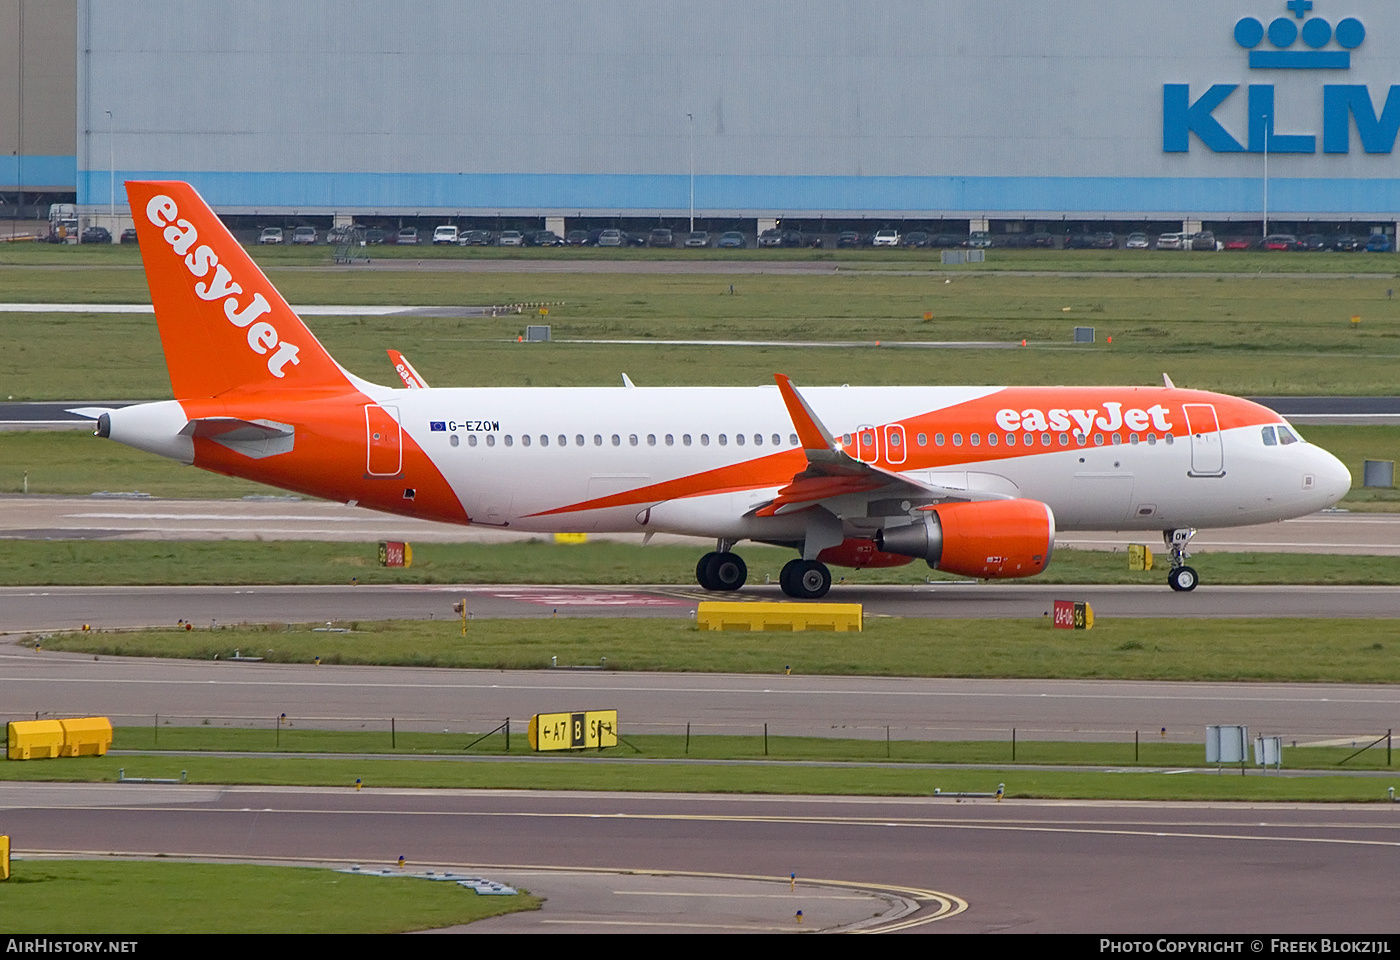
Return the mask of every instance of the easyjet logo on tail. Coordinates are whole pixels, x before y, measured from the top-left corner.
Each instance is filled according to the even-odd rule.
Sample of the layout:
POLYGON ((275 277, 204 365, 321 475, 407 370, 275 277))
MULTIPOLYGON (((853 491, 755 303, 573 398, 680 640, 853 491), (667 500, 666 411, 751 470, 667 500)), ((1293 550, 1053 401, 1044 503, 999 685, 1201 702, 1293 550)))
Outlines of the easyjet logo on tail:
POLYGON ((246 304, 240 304, 238 297, 244 292, 225 265, 220 263, 217 254, 206 244, 195 245, 198 241, 198 230, 188 220, 180 218, 177 204, 169 196, 157 195, 148 202, 146 212, 148 218, 157 228, 164 228, 163 237, 177 256, 181 257, 190 274, 197 278, 210 278, 194 284, 194 291, 203 301, 223 300, 224 315, 236 328, 245 329, 249 348, 258 355, 267 355, 267 369, 275 377, 284 378, 286 365, 299 365, 299 346, 281 339, 276 328, 270 323, 258 318, 273 311, 263 295, 255 292, 246 304))

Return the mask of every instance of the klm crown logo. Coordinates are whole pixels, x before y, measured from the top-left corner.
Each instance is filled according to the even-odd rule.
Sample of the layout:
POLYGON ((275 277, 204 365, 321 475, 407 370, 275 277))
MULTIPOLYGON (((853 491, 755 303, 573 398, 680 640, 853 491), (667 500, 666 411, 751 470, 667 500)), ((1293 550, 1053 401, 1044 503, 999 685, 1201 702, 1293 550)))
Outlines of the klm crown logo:
POLYGON ((1344 70, 1350 68, 1351 52, 1365 41, 1365 27, 1359 20, 1349 17, 1340 21, 1334 30, 1329 21, 1320 17, 1308 18, 1299 28, 1298 23, 1313 7, 1313 0, 1290 0, 1285 5, 1293 14, 1294 19, 1280 17, 1272 21, 1266 30, 1260 21, 1251 17, 1242 18, 1235 26, 1234 37, 1239 45, 1249 51, 1249 68, 1254 69, 1303 69, 1344 70), (1256 49, 1266 37, 1273 49, 1256 49), (1323 49, 1334 39, 1340 50, 1323 49), (1306 49, 1291 49, 1300 38, 1306 49))
MULTIPOLYGON (((1247 90, 1247 145, 1240 142, 1213 116, 1217 108, 1237 89, 1238 84, 1215 83, 1192 103, 1188 84, 1163 84, 1163 151, 1188 153, 1192 133, 1212 152, 1316 154, 1317 135, 1277 133, 1275 123, 1275 86, 1270 83, 1250 83, 1247 90)), ((1345 17, 1334 26, 1325 18, 1307 16, 1314 7, 1313 0, 1288 0, 1285 6, 1292 16, 1279 16, 1266 26, 1254 17, 1241 18, 1234 26, 1234 41, 1249 52, 1248 65, 1250 70, 1350 70, 1352 52, 1363 44, 1366 28, 1356 17, 1345 17)), ((1327 84, 1322 87, 1322 152, 1348 154, 1353 123, 1364 151, 1370 154, 1391 154, 1400 131, 1400 85, 1390 87, 1382 111, 1377 115, 1368 87, 1358 84, 1327 84)))

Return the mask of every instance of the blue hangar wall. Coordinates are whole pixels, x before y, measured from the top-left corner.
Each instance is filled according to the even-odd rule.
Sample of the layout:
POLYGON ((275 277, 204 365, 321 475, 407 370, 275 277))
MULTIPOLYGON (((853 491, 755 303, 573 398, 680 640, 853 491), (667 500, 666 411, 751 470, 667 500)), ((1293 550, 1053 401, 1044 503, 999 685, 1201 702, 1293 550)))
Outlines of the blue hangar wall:
POLYGON ((1096 0, 522 0, 206 0, 78 0, 78 191, 80 203, 106 205, 114 178, 187 178, 224 212, 621 215, 685 213, 693 190, 698 215, 818 216, 1258 218, 1266 200, 1271 217, 1396 219, 1400 211, 1395 148, 1400 122, 1400 5, 1390 0, 1177 0, 1171 4, 1096 0))

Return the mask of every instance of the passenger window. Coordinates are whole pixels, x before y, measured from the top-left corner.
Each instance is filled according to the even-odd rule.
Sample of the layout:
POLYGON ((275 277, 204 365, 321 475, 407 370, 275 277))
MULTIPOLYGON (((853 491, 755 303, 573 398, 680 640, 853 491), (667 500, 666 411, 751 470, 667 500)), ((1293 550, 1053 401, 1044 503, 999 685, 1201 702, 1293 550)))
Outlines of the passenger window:
POLYGON ((669 433, 665 435, 665 445, 669 447, 674 445, 674 436, 669 433))
POLYGON ((558 445, 562 447, 567 445, 567 435, 559 435, 557 439, 558 441, 558 445))
POLYGON ((789 435, 789 443, 793 446, 797 446, 799 442, 798 436, 794 433, 789 435))
POLYGON ((486 443, 488 447, 495 447, 496 437, 492 434, 488 434, 486 438, 486 443))
POLYGON ((1146 440, 1149 445, 1156 445, 1156 435, 1152 433, 1146 434, 1146 440))
POLYGON ((1174 435, 1169 433, 1164 435, 1164 440, 1167 445, 1172 445, 1174 442, 1174 435))
POLYGON ((594 435, 593 441, 595 446, 601 446, 603 442, 601 435, 594 435))
POLYGON ((1069 442, 1068 434, 1064 433, 1060 433, 1058 439, 1059 444, 1062 446, 1067 446, 1069 442))
POLYGON ((745 445, 745 436, 742 434, 736 434, 735 441, 737 445, 745 445))
POLYGON ((509 447, 513 446, 513 439, 511 435, 505 435, 504 440, 505 446, 509 447))
POLYGON ((629 445, 634 447, 638 445, 638 435, 629 435, 629 445))
POLYGON ((841 439, 842 445, 848 447, 852 444, 852 435, 848 434, 844 434, 841 439))
POLYGON ((952 442, 954 446, 961 446, 963 441, 962 435, 959 433, 954 433, 952 436, 952 442))
POLYGON ((585 445, 585 439, 583 435, 576 435, 575 441, 576 445, 581 447, 585 445))
POLYGON ((1009 433, 1005 435, 1005 442, 1007 446, 1016 446, 1016 438, 1014 434, 1009 433))
POLYGON ((1101 433, 1096 433, 1093 438, 1094 446, 1102 446, 1104 443, 1104 437, 1101 433))
POLYGON ((1113 433, 1111 439, 1112 445, 1120 445, 1122 442, 1121 434, 1117 433, 1113 433))
POLYGON ((998 436, 993 433, 988 435, 987 442, 989 446, 996 446, 998 443, 998 436))
POLYGON ((1040 438, 1041 446, 1050 446, 1052 442, 1051 434, 1047 433, 1042 433, 1040 438))
POLYGON ((1282 445, 1287 445, 1301 441, 1286 427, 1280 425, 1277 429, 1279 440, 1282 445))
MULTIPOLYGON (((543 447, 547 447, 549 444, 549 439, 547 435, 541 435, 539 439, 540 445, 543 447)), ((528 438, 526 438, 527 444, 528 446, 528 438)))
POLYGON ((918 446, 927 446, 927 435, 923 433, 919 433, 916 438, 918 446))
POLYGON ((719 445, 723 446, 727 445, 727 435, 722 433, 723 434, 718 435, 718 441, 719 445))
POLYGON ((614 447, 620 446, 621 440, 620 436, 616 434, 611 436, 611 442, 614 447))
POLYGON ((1025 446, 1035 446, 1035 435, 1028 433, 1023 436, 1023 442, 1025 446))
POLYGON ((708 446, 710 442, 709 434, 700 434, 700 442, 702 446, 708 446))
POLYGON ((902 444, 901 434, 897 433, 891 433, 888 439, 889 445, 895 447, 900 447, 902 444))
POLYGON ((470 447, 474 447, 478 445, 478 437, 474 434, 469 434, 468 437, 468 444, 470 447))
POLYGON ((972 446, 980 446, 980 436, 977 432, 970 435, 969 441, 972 446))
POLYGON ((936 433, 934 440, 936 446, 943 446, 945 443, 945 436, 941 433, 936 433))
POLYGON ((682 439, 683 445, 688 446, 692 445, 692 440, 691 435, 687 433, 688 434, 684 434, 682 439))
POLYGON ((522 435, 522 445, 527 447, 531 445, 531 439, 529 435, 522 435))
POLYGON ((653 434, 647 434, 647 442, 648 446, 656 446, 656 436, 653 434))
POLYGON ((1129 433, 1129 443, 1136 446, 1139 442, 1139 436, 1135 433, 1129 433))
POLYGON ((763 436, 760 434, 755 434, 753 438, 754 445, 761 446, 763 443, 763 436))
POLYGON ((781 438, 779 434, 775 434, 771 437, 773 446, 781 446, 781 438))

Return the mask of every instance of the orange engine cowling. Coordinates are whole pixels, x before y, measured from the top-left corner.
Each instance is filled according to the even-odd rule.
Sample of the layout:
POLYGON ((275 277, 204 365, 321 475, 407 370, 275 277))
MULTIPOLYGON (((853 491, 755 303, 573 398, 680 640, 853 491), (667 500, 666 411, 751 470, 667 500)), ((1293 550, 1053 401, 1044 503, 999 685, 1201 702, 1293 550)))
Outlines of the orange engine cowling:
POLYGON ((881 551, 873 540, 865 539, 847 538, 840 545, 822 550, 816 559, 825 564, 851 568, 886 567, 902 566, 912 562, 914 557, 881 551))
POLYGON ((1041 572, 1049 562, 1054 547, 1054 515, 1047 504, 1029 499, 1012 500, 953 503, 926 508, 922 518, 909 525, 885 529, 877 535, 876 544, 880 550, 926 560, 931 568, 978 578, 1011 578, 1032 576, 1041 572))

